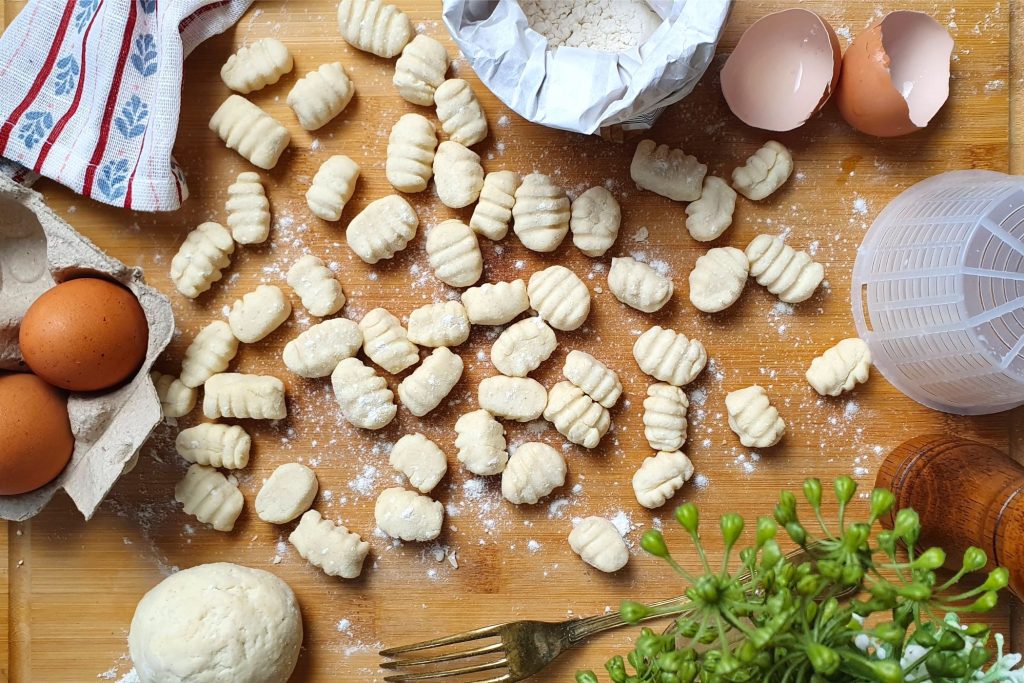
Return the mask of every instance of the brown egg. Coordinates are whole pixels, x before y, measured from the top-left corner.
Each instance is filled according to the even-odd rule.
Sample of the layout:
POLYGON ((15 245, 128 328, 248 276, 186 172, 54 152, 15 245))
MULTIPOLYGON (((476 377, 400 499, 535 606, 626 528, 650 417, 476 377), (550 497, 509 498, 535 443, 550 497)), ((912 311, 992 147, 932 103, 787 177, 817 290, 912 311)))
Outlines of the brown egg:
POLYGON ((954 41, 947 30, 927 14, 910 11, 897 11, 885 16, 879 23, 857 35, 844 56, 843 67, 836 98, 839 111, 848 123, 861 132, 880 137, 893 137, 907 134, 924 128, 941 108, 949 96, 950 61, 954 41))
POLYGON ((57 387, 71 391, 92 391, 110 388, 132 376, 140 367, 145 357, 148 341, 148 327, 145 315, 137 299, 128 289, 103 279, 93 278, 80 278, 67 281, 48 290, 29 307, 20 327, 19 344, 25 361, 35 374, 57 387))
POLYGON ((0 375, 0 478, 0 495, 16 495, 34 490, 52 481, 63 471, 70 459, 74 448, 74 438, 71 430, 64 393, 35 376, 27 374, 0 375))

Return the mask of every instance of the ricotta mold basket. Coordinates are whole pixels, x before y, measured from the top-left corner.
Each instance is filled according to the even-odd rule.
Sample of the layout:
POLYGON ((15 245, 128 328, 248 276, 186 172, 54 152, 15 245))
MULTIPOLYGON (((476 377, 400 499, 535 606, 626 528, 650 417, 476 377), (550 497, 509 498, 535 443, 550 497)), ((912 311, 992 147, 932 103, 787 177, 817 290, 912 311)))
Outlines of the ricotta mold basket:
POLYGON ((139 449, 162 419, 161 406, 149 374, 153 364, 170 341, 175 325, 169 299, 144 283, 142 272, 109 257, 47 207, 41 195, 16 183, 0 173, 0 371, 26 371, 17 342, 21 319, 32 302, 53 285, 76 276, 95 274, 121 283, 137 297, 145 314, 149 329, 148 348, 142 367, 128 383, 104 393, 69 394, 68 409, 75 445, 72 459, 57 479, 41 488, 18 496, 0 496, 0 519, 23 521, 39 513, 59 489, 64 489, 81 512, 88 520, 121 474, 133 465, 139 449))

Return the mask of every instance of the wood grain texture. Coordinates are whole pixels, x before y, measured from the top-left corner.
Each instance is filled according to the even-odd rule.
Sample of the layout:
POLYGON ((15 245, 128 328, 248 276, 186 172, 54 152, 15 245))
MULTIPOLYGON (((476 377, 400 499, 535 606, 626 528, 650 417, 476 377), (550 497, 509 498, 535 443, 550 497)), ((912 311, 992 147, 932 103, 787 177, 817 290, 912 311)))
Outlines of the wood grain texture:
MULTIPOLYGON (((240 371, 276 374, 288 385, 291 417, 277 425, 246 423, 255 440, 253 463, 239 478, 249 507, 262 479, 279 464, 297 459, 315 465, 322 484, 316 507, 367 537, 374 549, 361 580, 340 583, 310 567, 283 541, 290 529, 271 527, 246 510, 233 534, 218 534, 183 515, 171 495, 183 469, 173 450, 174 426, 158 430, 137 470, 121 481, 91 523, 83 522, 63 496, 27 526, 19 539, 24 565, 11 575, 20 632, 12 681, 117 679, 127 671, 125 636, 137 599, 173 568, 226 559, 271 570, 290 582, 303 604, 308 636, 294 681, 379 680, 377 648, 523 616, 554 619, 603 611, 624 597, 660 599, 684 589, 660 563, 637 554, 626 571, 610 577, 586 569, 564 541, 574 516, 622 514, 636 524, 629 540, 671 509, 650 513, 636 506, 628 481, 646 454, 639 407, 647 384, 629 353, 634 335, 654 323, 673 326, 705 342, 716 364, 694 384, 689 454, 708 484, 688 487, 672 502, 695 500, 710 518, 734 508, 753 515, 768 513, 779 488, 796 486, 806 475, 854 474, 867 490, 883 454, 908 436, 945 431, 1007 448, 1010 415, 963 419, 926 410, 900 395, 878 373, 849 399, 820 401, 802 379, 809 359, 854 330, 849 311, 849 279, 856 247, 875 214, 900 190, 934 173, 965 166, 1008 170, 1010 15, 1006 5, 989 0, 959 0, 955 13, 918 0, 903 4, 932 13, 951 27, 957 42, 951 100, 928 130, 908 138, 882 141, 855 135, 831 107, 799 131, 778 137, 794 150, 798 174, 779 194, 760 204, 739 203, 735 225, 718 243, 742 246, 760 232, 790 231, 792 245, 815 248, 828 273, 829 288, 790 313, 754 283, 731 311, 712 317, 697 314, 687 302, 686 275, 704 249, 685 235, 683 206, 635 189, 627 174, 632 147, 539 128, 510 113, 478 83, 463 61, 454 72, 469 79, 487 110, 493 134, 479 147, 486 168, 548 172, 574 194, 593 184, 608 183, 623 204, 623 234, 606 258, 591 262, 568 244, 549 257, 530 254, 511 237, 498 246, 484 240, 486 280, 525 276, 550 263, 563 263, 585 277, 594 294, 593 314, 582 331, 559 335, 561 347, 536 376, 550 387, 568 349, 588 350, 621 372, 626 400, 613 411, 614 430, 593 454, 568 449, 570 476, 566 488, 532 509, 502 503, 495 482, 472 483, 455 461, 452 426, 458 415, 475 407, 475 384, 493 371, 485 357, 493 336, 479 327, 460 350, 468 370, 446 407, 420 421, 405 414, 380 435, 368 435, 341 424, 327 384, 290 377, 280 361, 281 348, 308 323, 301 312, 263 343, 244 347, 233 366, 240 371), (416 545, 395 546, 373 535, 373 497, 394 481, 381 446, 412 430, 421 430, 447 449, 452 470, 436 492, 453 512, 441 542, 458 553, 458 570, 416 545), (609 295, 599 263, 632 251, 666 262, 678 292, 666 309, 650 317, 624 308, 609 295), (726 428, 722 402, 727 391, 755 382, 763 383, 791 427, 784 444, 754 460, 726 428)), ((237 45, 274 34, 296 54, 296 73, 251 97, 293 132, 293 145, 273 172, 263 173, 277 222, 269 246, 239 249, 224 281, 195 303, 172 294, 180 332, 160 368, 176 374, 182 352, 196 331, 257 282, 281 282, 290 263, 307 250, 339 265, 353 319, 379 304, 404 317, 417 306, 452 293, 429 274, 421 236, 394 261, 371 268, 352 256, 343 242, 343 227, 312 218, 302 196, 317 166, 331 154, 346 153, 364 168, 344 221, 390 190, 382 172, 387 133, 401 112, 423 110, 403 102, 392 89, 390 62, 350 50, 338 37, 332 2, 293 0, 289 3, 258 2, 232 31, 201 46, 187 62, 183 108, 176 155, 187 171, 192 197, 181 211, 156 217, 102 207, 48 181, 38 185, 56 210, 117 259, 145 268, 149 282, 169 292, 168 263, 187 231, 203 220, 222 220, 226 186, 249 165, 225 148, 207 128, 208 118, 228 93, 218 77, 219 66, 237 45), (297 76, 335 58, 344 61, 358 92, 339 119, 312 135, 298 128, 283 99, 297 76)), ((694 95, 664 114, 651 137, 686 149, 725 175, 768 138, 732 119, 720 97, 715 73, 750 22, 787 2, 737 3, 715 65, 694 95)), ((597 667, 632 635, 618 632, 566 656, 543 679, 565 681, 580 666, 597 667)), ((805 3, 853 34, 873 20, 875 2, 825 0, 805 3)), ((400 1, 426 33, 448 41, 434 1, 400 1)), ((454 215, 428 193, 413 197, 423 228, 454 215)), ((510 424, 510 442, 538 439, 561 446, 559 434, 510 424)), ((7 1, 8 19, 24 3, 7 1)), ((1008 615, 1001 611, 994 620, 1005 629, 1008 615)))

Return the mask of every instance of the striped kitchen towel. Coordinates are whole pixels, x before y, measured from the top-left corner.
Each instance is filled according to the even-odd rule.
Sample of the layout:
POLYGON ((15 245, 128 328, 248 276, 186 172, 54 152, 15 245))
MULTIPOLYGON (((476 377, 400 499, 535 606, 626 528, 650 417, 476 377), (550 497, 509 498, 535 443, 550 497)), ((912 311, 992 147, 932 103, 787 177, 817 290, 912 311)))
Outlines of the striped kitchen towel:
POLYGON ((180 113, 183 60, 200 42, 229 28, 246 10, 254 0, 31 0, 0 37, 0 171, 25 183, 42 174, 100 202, 146 211, 164 211, 177 209, 189 193, 183 173, 171 155, 180 113))

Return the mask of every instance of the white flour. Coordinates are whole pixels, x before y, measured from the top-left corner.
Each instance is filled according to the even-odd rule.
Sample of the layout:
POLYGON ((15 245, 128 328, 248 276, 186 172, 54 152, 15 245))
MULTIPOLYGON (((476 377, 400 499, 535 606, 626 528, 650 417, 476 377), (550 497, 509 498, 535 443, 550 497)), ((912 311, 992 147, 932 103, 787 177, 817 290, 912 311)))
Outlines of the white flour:
POLYGON ((531 28, 547 37, 550 47, 565 46, 585 48, 607 52, 616 52, 630 49, 639 44, 657 28, 661 20, 644 0, 519 0, 520 6, 526 15, 531 28))

